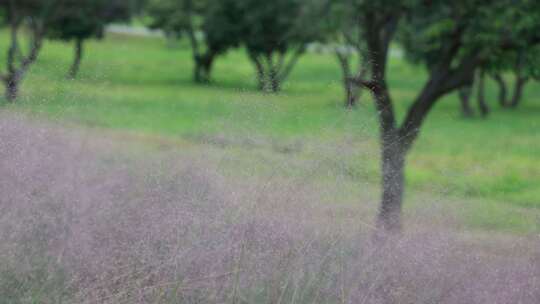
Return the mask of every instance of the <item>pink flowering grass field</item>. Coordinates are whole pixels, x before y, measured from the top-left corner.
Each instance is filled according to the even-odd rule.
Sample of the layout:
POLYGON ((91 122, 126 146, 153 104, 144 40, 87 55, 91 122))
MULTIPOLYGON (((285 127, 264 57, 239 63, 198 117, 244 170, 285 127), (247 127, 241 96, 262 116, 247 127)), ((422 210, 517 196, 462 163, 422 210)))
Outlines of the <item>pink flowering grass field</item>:
POLYGON ((336 184, 324 186, 310 177, 317 168, 311 161, 279 160, 272 171, 254 167, 246 158, 236 159, 224 149, 204 144, 162 143, 153 148, 139 138, 118 143, 118 133, 99 133, 92 129, 71 128, 13 113, 3 113, 0 120, 0 283, 1 303, 464 303, 540 303, 540 241, 537 236, 524 234, 490 233, 480 230, 463 230, 458 213, 451 208, 410 208, 407 217, 407 229, 400 238, 381 244, 372 240, 372 217, 377 207, 369 186, 355 199, 335 194, 348 186, 335 175, 336 184), (286 174, 291 167, 305 172, 296 175, 286 174))

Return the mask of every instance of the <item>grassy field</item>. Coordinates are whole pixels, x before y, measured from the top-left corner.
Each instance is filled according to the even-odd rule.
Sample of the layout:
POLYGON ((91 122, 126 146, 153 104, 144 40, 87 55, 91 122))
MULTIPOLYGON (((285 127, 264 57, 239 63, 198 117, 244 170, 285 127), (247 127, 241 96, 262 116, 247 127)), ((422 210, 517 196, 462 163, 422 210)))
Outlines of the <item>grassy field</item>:
MULTIPOLYGON (((311 53, 302 58, 280 95, 267 95, 256 92, 253 68, 242 51, 231 52, 217 61, 211 86, 194 85, 191 80, 192 66, 189 48, 182 45, 171 47, 161 39, 110 35, 105 41, 88 43, 79 80, 67 81, 63 78, 73 56, 70 45, 47 42, 38 61, 25 80, 19 102, 15 105, 4 105, 3 109, 30 112, 70 125, 81 125, 106 132, 110 129, 126 138, 143 138, 152 145, 174 142, 174 148, 211 146, 225 154, 236 156, 227 168, 255 168, 250 173, 262 176, 274 173, 279 166, 279 174, 317 179, 326 184, 339 175, 350 192, 342 195, 351 203, 360 199, 360 185, 366 185, 368 200, 376 202, 379 175, 378 162, 377 125, 371 100, 365 94, 358 109, 347 112, 342 106, 340 71, 332 55, 311 53), (317 162, 314 170, 282 164, 292 160, 317 162)), ((494 83, 489 83, 487 95, 494 111, 488 119, 463 119, 460 115, 456 96, 452 95, 439 102, 427 121, 420 137, 409 157, 407 207, 418 210, 441 202, 462 215, 468 227, 532 233, 540 231, 540 85, 532 84, 527 87, 522 107, 514 111, 500 110, 496 104, 494 83)), ((425 71, 394 57, 389 68, 392 91, 400 118, 425 78, 425 71)), ((3 33, 0 48, 4 50, 7 40, 3 33)))

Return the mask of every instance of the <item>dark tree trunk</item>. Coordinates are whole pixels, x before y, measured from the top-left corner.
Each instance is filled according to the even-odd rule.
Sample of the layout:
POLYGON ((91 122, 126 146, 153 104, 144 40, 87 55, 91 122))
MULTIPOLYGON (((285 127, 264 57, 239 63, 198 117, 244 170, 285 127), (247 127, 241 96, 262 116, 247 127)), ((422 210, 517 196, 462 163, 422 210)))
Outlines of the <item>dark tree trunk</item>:
POLYGON ((336 56, 340 65, 342 73, 342 80, 343 86, 345 93, 345 104, 344 102, 346 108, 353 108, 356 106, 358 98, 358 86, 354 84, 352 80, 352 76, 350 68, 350 60, 349 55, 343 54, 340 50, 336 50, 336 56))
POLYGON ((523 75, 522 71, 526 61, 523 53, 519 53, 514 67, 515 81, 514 92, 513 90, 512 98, 509 103, 509 107, 513 108, 517 108, 521 100, 523 92, 524 87, 528 80, 528 77, 523 75))
POLYGON ((479 73, 478 84, 477 91, 478 89, 477 96, 477 100, 480 112, 483 117, 485 117, 490 114, 489 113, 489 108, 486 102, 485 97, 485 76, 484 71, 480 71, 479 73))
POLYGON ((358 103, 359 97, 358 87, 349 79, 351 78, 343 79, 343 83, 346 94, 345 101, 345 107, 351 109, 356 107, 358 103))
POLYGON ((255 67, 256 71, 257 81, 257 86, 258 90, 263 91, 265 87, 265 76, 264 67, 259 57, 253 53, 249 53, 249 57, 255 67))
POLYGON ((520 75, 516 75, 516 81, 511 101, 509 102, 509 106, 513 108, 517 108, 521 101, 524 87, 528 80, 528 78, 520 75))
MULTIPOLYGON (((12 16, 10 22, 10 47, 8 48, 7 59, 7 70, 5 74, 1 76, 5 86, 5 97, 8 102, 14 102, 18 96, 20 84, 26 73, 30 67, 36 60, 41 49, 43 37, 43 28, 39 27, 36 23, 31 22, 29 27, 31 35, 31 46, 27 55, 23 55, 18 45, 18 31, 21 21, 12 16)), ((12 10, 9 14, 15 14, 12 10)))
POLYGON ((4 81, 5 83, 5 97, 8 102, 12 103, 17 99, 19 90, 19 80, 16 78, 18 77, 10 76, 4 81))
POLYGON ((82 60, 84 43, 83 39, 76 39, 75 44, 75 51, 74 60, 70 69, 68 73, 67 78, 72 79, 76 78, 77 75, 80 68, 81 60, 82 60))
POLYGON ((274 93, 279 92, 281 88, 281 85, 279 77, 276 70, 273 68, 271 68, 268 74, 269 74, 267 86, 267 91, 274 93))
POLYGON ((401 214, 404 190, 404 170, 406 153, 402 148, 397 137, 394 134, 389 136, 384 136, 382 140, 382 199, 379 211, 377 226, 383 231, 392 233, 400 231, 402 227, 401 218, 401 214))
POLYGON ((461 104, 461 110, 464 117, 472 117, 474 114, 473 110, 470 104, 470 99, 472 91, 472 87, 471 86, 467 86, 460 89, 459 90, 459 96, 461 104))
MULTIPOLYGON (((384 234, 388 233, 392 234, 401 231, 401 212, 403 199, 404 185, 404 174, 405 158, 407 150, 403 144, 399 129, 396 126, 396 120, 392 105, 392 100, 387 86, 382 77, 376 77, 371 88, 375 100, 375 104, 378 112, 379 120, 381 150, 382 188, 382 194, 381 203, 377 220, 377 231, 384 234)), ((373 74, 376 75, 381 75, 381 71, 373 74)))
POLYGON ((265 57, 266 65, 266 72, 264 72, 265 76, 264 78, 265 82, 264 87, 264 91, 272 93, 277 93, 280 89, 280 82, 279 67, 275 66, 274 61, 271 54, 267 54, 265 57))
POLYGON ((215 55, 209 52, 202 55, 195 55, 194 58, 195 63, 194 72, 194 81, 197 83, 208 84, 211 80, 211 74, 215 55))
POLYGON ((507 97, 508 93, 507 92, 507 86, 505 81, 503 77, 499 74, 495 74, 493 77, 497 84, 498 84, 499 90, 499 103, 501 107, 507 107, 508 103, 507 102, 507 97))

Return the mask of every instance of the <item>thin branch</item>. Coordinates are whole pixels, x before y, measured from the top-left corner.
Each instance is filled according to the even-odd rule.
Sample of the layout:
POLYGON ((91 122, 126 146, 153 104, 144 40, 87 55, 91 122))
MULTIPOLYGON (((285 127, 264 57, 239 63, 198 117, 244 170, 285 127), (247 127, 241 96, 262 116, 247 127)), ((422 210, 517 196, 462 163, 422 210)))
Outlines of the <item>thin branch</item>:
POLYGON ((356 76, 352 77, 350 77, 349 81, 350 81, 356 85, 359 86, 364 87, 368 89, 373 92, 377 91, 378 90, 377 86, 378 86, 377 82, 373 80, 367 80, 363 78, 356 76))

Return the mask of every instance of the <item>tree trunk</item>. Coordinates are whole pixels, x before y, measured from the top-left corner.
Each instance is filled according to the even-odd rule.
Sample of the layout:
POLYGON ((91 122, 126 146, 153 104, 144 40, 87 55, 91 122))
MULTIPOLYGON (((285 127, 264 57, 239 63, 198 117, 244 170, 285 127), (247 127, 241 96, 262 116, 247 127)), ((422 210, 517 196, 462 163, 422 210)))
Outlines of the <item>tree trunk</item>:
MULTIPOLYGON (((265 87, 265 75, 264 70, 261 65, 257 64, 256 63, 257 75, 257 89, 260 91, 264 91, 265 87)), ((258 63, 260 63, 259 61, 258 63)))
POLYGON ((21 58, 16 58, 21 56, 22 53, 18 45, 18 31, 21 20, 12 19, 10 22, 10 46, 8 49, 7 58, 7 73, 1 76, 5 86, 5 97, 8 102, 14 102, 18 96, 19 88, 21 82, 31 65, 35 62, 42 47, 43 33, 43 29, 39 27, 34 23, 30 21, 31 39, 31 44, 29 53, 21 58))
POLYGON ((358 91, 359 91, 357 86, 352 82, 350 78, 348 78, 343 80, 343 83, 346 94, 345 105, 346 108, 351 109, 356 107, 358 103, 359 96, 358 91))
POLYGON ((495 74, 493 77, 494 79, 497 83, 499 87, 499 103, 501 107, 507 107, 508 103, 507 102, 507 86, 505 81, 503 77, 499 74, 495 74))
POLYGON ((72 79, 76 78, 77 75, 80 68, 80 64, 82 59, 83 53, 83 43, 84 43, 83 39, 76 39, 75 46, 75 53, 74 60, 70 69, 68 73, 67 78, 72 79))
POLYGON ((522 98, 523 90, 525 85, 529 78, 518 75, 516 77, 516 81, 512 98, 509 104, 509 106, 513 108, 517 108, 522 98))
POLYGON ((197 83, 202 84, 200 83, 205 83, 205 77, 204 73, 202 56, 197 55, 195 56, 194 57, 194 64, 195 62, 194 71, 194 81, 197 83))
POLYGON ((17 98, 19 90, 19 82, 16 76, 8 76, 6 80, 4 81, 5 87, 5 97, 8 102, 13 103, 17 98))
POLYGON ((280 85, 279 72, 275 65, 271 54, 267 54, 265 58, 266 58, 266 62, 267 70, 265 73, 265 82, 264 89, 266 92, 275 93, 279 91, 280 89, 280 85))
POLYGON ((248 52, 249 57, 255 67, 256 71, 257 81, 257 86, 258 90, 263 91, 265 86, 265 74, 263 65, 259 57, 256 55, 250 52, 248 52))
POLYGON ((215 55, 209 52, 202 55, 195 55, 194 58, 195 65, 194 70, 194 81, 197 83, 206 84, 211 81, 211 73, 215 56, 215 55))
POLYGON ((401 231, 401 214, 404 189, 404 170, 406 153, 399 143, 397 136, 384 136, 382 141, 382 199, 379 211, 377 226, 381 231, 393 233, 401 231))
POLYGON ((204 71, 207 82, 209 82, 211 81, 211 77, 213 66, 215 56, 213 55, 209 55, 206 59, 204 65, 204 71))
POLYGON ((472 117, 474 114, 473 110, 470 104, 470 97, 472 92, 472 88, 471 86, 467 86, 460 89, 459 90, 459 96, 461 103, 461 108, 463 116, 469 118, 467 117, 472 117))
POLYGON ((480 112, 483 117, 486 117, 489 113, 489 108, 485 100, 485 78, 484 71, 480 71, 482 72, 479 72, 478 81, 478 88, 477 86, 478 92, 477 99, 480 112))
POLYGON ((280 91, 281 85, 280 80, 277 73, 274 68, 271 68, 268 74, 269 74, 267 88, 268 86, 268 91, 272 93, 275 93, 280 91))
POLYGON ((357 87, 351 79, 352 77, 350 69, 350 59, 347 54, 343 54, 340 50, 336 50, 336 56, 340 65, 342 73, 342 80, 343 86, 345 93, 345 104, 344 102, 346 108, 353 108, 356 106, 358 97, 356 93, 357 93, 357 87))

